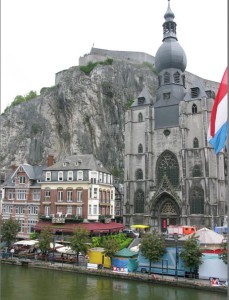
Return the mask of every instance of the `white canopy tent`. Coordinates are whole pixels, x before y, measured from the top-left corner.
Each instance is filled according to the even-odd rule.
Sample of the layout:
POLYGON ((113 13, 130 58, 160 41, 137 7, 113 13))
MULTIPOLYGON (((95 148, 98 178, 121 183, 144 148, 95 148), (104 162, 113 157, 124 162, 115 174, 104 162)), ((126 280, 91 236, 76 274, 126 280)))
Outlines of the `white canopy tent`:
POLYGON ((33 246, 39 243, 39 241, 37 240, 20 240, 22 241, 15 242, 13 245, 17 246, 15 245, 22 246, 33 246))

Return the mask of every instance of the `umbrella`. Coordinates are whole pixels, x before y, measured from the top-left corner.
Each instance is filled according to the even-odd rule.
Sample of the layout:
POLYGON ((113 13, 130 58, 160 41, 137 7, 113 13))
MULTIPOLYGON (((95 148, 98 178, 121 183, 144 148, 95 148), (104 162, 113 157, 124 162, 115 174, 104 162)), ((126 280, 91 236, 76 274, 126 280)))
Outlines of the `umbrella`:
POLYGON ((139 224, 137 225, 132 225, 131 228, 134 228, 145 229, 150 227, 147 225, 143 225, 139 224))
MULTIPOLYGON (((55 250, 57 251, 57 252, 65 254, 73 255, 77 255, 77 252, 71 249, 71 247, 67 246, 63 246, 65 247, 61 247, 55 250)), ((81 256, 82 256, 81 252, 79 252, 78 255, 81 256)))
POLYGON ((14 245, 28 246, 32 246, 40 242, 37 240, 23 240, 21 241, 15 242, 14 245))
POLYGON ((71 249, 72 248, 67 246, 63 246, 61 247, 56 249, 57 252, 65 254, 76 255, 76 252, 75 251, 71 249))
MULTIPOLYGON (((63 245, 58 243, 54 243, 54 249, 57 249, 63 247, 63 245)), ((50 248, 53 249, 53 243, 50 243, 50 248)))

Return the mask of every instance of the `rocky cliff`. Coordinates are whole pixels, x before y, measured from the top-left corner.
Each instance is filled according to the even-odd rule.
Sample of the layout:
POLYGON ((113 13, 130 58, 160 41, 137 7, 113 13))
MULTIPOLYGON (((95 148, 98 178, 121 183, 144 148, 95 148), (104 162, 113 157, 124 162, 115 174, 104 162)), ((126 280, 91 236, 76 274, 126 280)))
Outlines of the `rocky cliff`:
POLYGON ((10 109, 0 116, 1 130, 0 169, 26 162, 32 164, 46 164, 48 154, 53 154, 56 160, 74 153, 88 154, 93 153, 114 175, 120 175, 123 170, 124 146, 124 114, 130 102, 139 95, 145 85, 154 97, 157 86, 157 78, 151 65, 147 63, 139 63, 117 60, 113 60, 112 65, 104 65, 98 64, 89 74, 85 74, 78 66, 62 71, 57 84, 49 88, 43 88, 40 95, 34 99, 10 109))

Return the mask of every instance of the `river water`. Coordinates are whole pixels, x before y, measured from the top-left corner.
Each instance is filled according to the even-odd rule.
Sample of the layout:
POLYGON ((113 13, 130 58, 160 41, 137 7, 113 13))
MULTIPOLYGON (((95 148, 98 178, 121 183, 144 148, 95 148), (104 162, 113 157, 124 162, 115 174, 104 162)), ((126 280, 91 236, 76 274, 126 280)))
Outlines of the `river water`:
POLYGON ((227 300, 226 294, 217 293, 185 288, 179 288, 162 285, 125 280, 107 278, 95 276, 51 270, 38 269, 19 266, 5 265, 1 265, 1 300, 77 300, 90 300, 145 300, 143 299, 152 300, 227 300))

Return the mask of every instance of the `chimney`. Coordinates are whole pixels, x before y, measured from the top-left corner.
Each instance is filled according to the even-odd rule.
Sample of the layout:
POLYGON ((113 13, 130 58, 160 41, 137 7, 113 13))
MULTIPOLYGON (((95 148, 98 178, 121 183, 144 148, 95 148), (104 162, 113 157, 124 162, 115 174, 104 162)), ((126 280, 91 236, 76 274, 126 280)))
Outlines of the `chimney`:
POLYGON ((48 155, 48 160, 47 161, 48 167, 52 166, 54 163, 54 155, 48 155))

